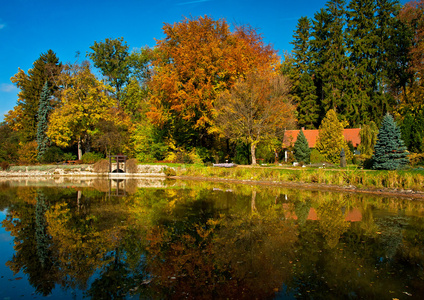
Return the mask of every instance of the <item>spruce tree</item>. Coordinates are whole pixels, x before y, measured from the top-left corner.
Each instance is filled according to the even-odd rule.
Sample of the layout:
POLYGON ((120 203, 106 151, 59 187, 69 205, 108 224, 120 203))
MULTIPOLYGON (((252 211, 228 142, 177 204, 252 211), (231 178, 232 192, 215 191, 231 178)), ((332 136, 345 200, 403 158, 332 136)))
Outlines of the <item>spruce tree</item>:
POLYGON ((294 155, 297 161, 299 162, 303 162, 307 164, 311 163, 310 162, 310 152, 309 144, 303 132, 303 130, 300 130, 298 134, 297 139, 294 145, 294 155))
POLYGON ((343 148, 344 149, 347 162, 352 158, 352 154, 348 146, 343 134, 344 129, 343 124, 339 121, 335 111, 333 110, 329 110, 322 122, 319 128, 319 132, 315 148, 324 156, 327 161, 337 165, 341 164, 340 163, 340 154, 343 148))
POLYGON ((317 101, 316 88, 311 75, 310 69, 310 47, 309 43, 311 23, 307 17, 301 17, 298 22, 297 28, 293 36, 294 40, 292 43, 294 47, 293 50, 295 65, 294 66, 296 70, 292 79, 293 83, 293 98, 297 104, 298 118, 298 125, 302 127, 312 128, 316 128, 319 117, 319 105, 317 101))
POLYGON ((400 130, 396 123, 391 115, 387 113, 384 118, 377 137, 377 142, 375 146, 375 151, 371 161, 373 161, 372 168, 375 169, 394 170, 398 169, 402 167, 408 163, 407 154, 406 148, 402 139, 401 140, 401 135, 400 130))
POLYGON ((43 88, 40 98, 39 103, 38 116, 37 133, 36 135, 38 155, 38 161, 42 161, 45 153, 48 148, 49 140, 46 133, 48 124, 48 117, 51 110, 50 101, 50 92, 48 82, 46 81, 43 88))
POLYGON ((376 7, 375 0, 352 0, 349 5, 347 11, 347 26, 346 31, 348 51, 350 53, 349 58, 350 63, 354 66, 355 74, 354 78, 352 78, 356 92, 352 95, 353 105, 357 111, 353 123, 369 123, 371 119, 369 108, 373 99, 376 81, 376 75, 375 68, 377 64, 377 49, 376 45, 378 40, 376 24, 377 21, 375 15, 376 7))

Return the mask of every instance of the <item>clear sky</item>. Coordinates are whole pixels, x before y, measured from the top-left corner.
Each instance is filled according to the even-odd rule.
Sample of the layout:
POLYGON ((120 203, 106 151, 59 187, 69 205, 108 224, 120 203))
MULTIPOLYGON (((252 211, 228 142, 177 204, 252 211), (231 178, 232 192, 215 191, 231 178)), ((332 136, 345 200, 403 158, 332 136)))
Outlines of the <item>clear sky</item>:
MULTIPOLYGON (((109 38, 123 37, 131 49, 146 46, 155 47, 155 40, 164 38, 162 27, 164 23, 174 23, 186 18, 208 15, 214 19, 226 19, 229 24, 249 24, 262 34, 266 42, 271 44, 282 54, 286 51, 291 51, 292 36, 299 18, 303 16, 313 17, 314 13, 325 7, 326 0, 168 0, 102 0, 75 0, 71 1, 53 0, 0 0, 0 121, 3 121, 3 116, 16 105, 18 89, 9 80, 20 68, 26 72, 31 68, 34 61, 39 58, 40 54, 52 49, 63 63, 74 62, 77 52, 81 53, 80 60, 85 59, 85 55, 95 40, 99 42, 109 38)), ((402 0, 403 5, 408 1, 402 0)))

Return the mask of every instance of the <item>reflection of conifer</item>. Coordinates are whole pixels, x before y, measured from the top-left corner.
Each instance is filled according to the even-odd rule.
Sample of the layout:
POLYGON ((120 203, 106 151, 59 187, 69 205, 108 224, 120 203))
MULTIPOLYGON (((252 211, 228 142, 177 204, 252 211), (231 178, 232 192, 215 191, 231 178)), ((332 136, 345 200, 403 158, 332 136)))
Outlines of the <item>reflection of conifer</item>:
POLYGON ((304 202, 300 201, 299 201, 295 203, 295 213, 298 219, 298 223, 299 225, 303 225, 305 224, 308 217, 311 206, 311 202, 308 200, 304 202))
POLYGON ((42 266, 44 267, 48 256, 48 239, 46 231, 46 227, 47 227, 44 215, 47 209, 47 206, 45 202, 45 197, 43 192, 39 191, 37 196, 37 200, 35 210, 36 228, 35 232, 37 249, 37 255, 42 266))

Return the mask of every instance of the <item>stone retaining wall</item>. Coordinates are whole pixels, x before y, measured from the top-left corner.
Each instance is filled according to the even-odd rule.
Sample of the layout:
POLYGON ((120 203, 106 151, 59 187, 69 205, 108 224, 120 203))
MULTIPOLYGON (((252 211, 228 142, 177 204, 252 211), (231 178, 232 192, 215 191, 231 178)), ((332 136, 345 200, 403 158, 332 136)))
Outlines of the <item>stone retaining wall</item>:
MULTIPOLYGON (((69 168, 65 168, 61 166, 53 166, 52 164, 51 168, 46 167, 44 171, 38 170, 31 170, 31 167, 26 167, 25 169, 19 170, 0 171, 0 177, 6 178, 19 177, 42 177, 71 176, 94 177, 92 176, 101 177, 109 177, 109 173, 98 173, 94 172, 91 165, 81 167, 69 168)), ((138 165, 138 173, 121 173, 122 176, 129 177, 165 177, 164 169, 169 167, 165 165, 138 165)))

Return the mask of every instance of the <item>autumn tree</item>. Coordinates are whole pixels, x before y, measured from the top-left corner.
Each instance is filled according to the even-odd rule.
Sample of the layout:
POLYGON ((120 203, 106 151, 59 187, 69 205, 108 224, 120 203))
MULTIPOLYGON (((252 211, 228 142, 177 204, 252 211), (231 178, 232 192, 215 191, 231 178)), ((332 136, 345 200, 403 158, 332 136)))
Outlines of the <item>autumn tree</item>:
POLYGON ((234 140, 240 140, 245 141, 250 144, 251 150, 252 164, 256 165, 256 147, 260 142, 274 137, 286 127, 293 123, 295 107, 293 106, 289 97, 290 85, 288 77, 273 75, 269 73, 252 73, 247 75, 246 79, 239 79, 231 89, 221 94, 216 104, 217 110, 216 124, 221 130, 224 135, 234 140))
POLYGON ((340 164, 340 154, 343 148, 344 149, 346 156, 347 161, 352 158, 352 154, 349 149, 346 141, 343 134, 344 126, 338 119, 337 115, 335 111, 331 109, 327 113, 320 126, 315 148, 330 162, 334 164, 340 164))
POLYGON ((402 102, 402 106, 408 110, 416 111, 424 108, 424 65, 422 55, 424 52, 424 0, 418 1, 411 1, 405 4, 399 14, 399 19, 408 26, 412 33, 412 37, 411 44, 409 48, 409 59, 410 57, 409 71, 412 75, 412 79, 401 96, 402 102))
POLYGON ((175 140, 178 146, 184 145, 186 147, 201 146, 208 147, 213 139, 212 135, 216 128, 214 121, 214 106, 218 94, 233 85, 237 78, 245 76, 250 70, 268 70, 274 68, 278 61, 277 53, 270 45, 266 45, 261 36, 253 29, 247 26, 237 26, 232 33, 225 19, 215 20, 206 16, 195 19, 185 19, 180 22, 172 24, 165 24, 163 28, 165 38, 157 42, 152 63, 153 67, 153 75, 149 87, 151 91, 151 108, 147 115, 154 124, 163 128, 167 131, 168 136, 175 140))
POLYGON ((11 80, 20 90, 18 94, 18 99, 17 104, 11 112, 10 110, 5 119, 12 128, 20 133, 20 139, 23 143, 35 140, 37 133, 39 103, 44 84, 48 80, 48 87, 51 94, 53 95, 58 86, 58 77, 61 72, 62 65, 56 55, 52 50, 48 50, 46 53, 42 53, 38 59, 33 63, 33 67, 26 74, 23 70, 19 69, 18 73, 13 76, 11 80))
POLYGON ((57 145, 61 147, 66 147, 78 142, 78 159, 81 159, 83 142, 87 142, 90 138, 90 134, 95 130, 95 126, 99 120, 106 117, 109 110, 113 107, 114 103, 113 99, 109 95, 110 89, 97 79, 91 71, 88 61, 80 65, 69 65, 65 67, 65 71, 61 78, 63 88, 60 94, 60 103, 51 115, 47 136, 57 145))

